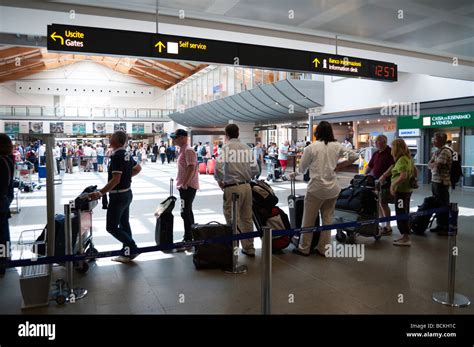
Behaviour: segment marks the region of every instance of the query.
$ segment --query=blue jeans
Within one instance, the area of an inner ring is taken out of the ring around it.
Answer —
[[[106,230],[118,240],[123,243],[123,247],[129,247],[130,250],[138,247],[133,239],[129,219],[129,208],[133,198],[134,197],[130,189],[129,191],[121,193],[115,193],[109,194],[109,201],[106,220]]]

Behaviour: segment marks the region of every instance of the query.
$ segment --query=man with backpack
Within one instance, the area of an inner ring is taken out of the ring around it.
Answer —
[[[451,169],[453,161],[453,156],[454,152],[446,145],[447,141],[447,137],[446,133],[440,132],[436,132],[433,137],[432,141],[433,145],[437,149],[428,164],[428,168],[431,170],[432,176],[432,193],[437,202],[438,207],[442,207],[449,206],[450,199],[449,192],[449,188],[452,184],[451,179]],[[432,229],[429,231],[438,233],[438,235],[448,235],[449,223],[449,213],[441,213],[436,215],[437,227]]]

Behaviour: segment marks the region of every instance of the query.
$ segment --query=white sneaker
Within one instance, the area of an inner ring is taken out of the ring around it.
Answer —
[[[111,260],[117,262],[124,263],[128,263],[132,260],[131,259],[130,257],[123,256],[120,256],[116,257],[111,259]]]
[[[406,240],[406,241],[402,239],[398,240],[394,240],[393,242],[393,245],[400,246],[411,246],[411,242],[410,240]]]

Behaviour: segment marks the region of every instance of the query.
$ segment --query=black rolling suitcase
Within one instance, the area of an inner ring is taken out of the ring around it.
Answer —
[[[290,194],[288,197],[289,214],[290,220],[290,224],[292,229],[297,228],[301,228],[302,226],[304,207],[304,195],[296,195],[296,191],[295,187],[296,181],[294,178],[290,180],[290,185],[291,189]],[[317,245],[319,241],[320,232],[315,232],[317,233],[313,233],[312,246],[311,248],[314,249]],[[318,214],[315,218],[315,222],[314,226],[320,226],[320,219]],[[298,244],[299,240],[298,235],[293,238],[293,244]]]
[[[174,220],[173,211],[177,198],[173,194],[173,179],[170,179],[170,195],[168,198],[161,202],[158,208],[155,213],[156,218],[155,235],[155,240],[157,245],[169,244],[173,243],[173,228]]]
[[[193,262],[197,270],[198,269],[228,269],[232,268],[233,260],[233,252],[232,241],[228,241],[230,242],[208,243],[201,245],[195,246],[195,250],[193,256]],[[192,233],[195,241],[204,240],[217,237],[230,236],[232,235],[232,225],[222,224],[215,222],[210,222],[206,224],[192,224]]]
[[[151,162],[155,163],[157,160],[157,155],[156,154],[152,154],[151,157]]]

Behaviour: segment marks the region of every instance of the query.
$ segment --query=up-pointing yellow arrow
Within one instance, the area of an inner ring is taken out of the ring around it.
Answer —
[[[166,46],[160,41],[154,45],[156,46],[154,47],[158,47],[159,53],[163,52],[162,51],[162,48],[166,48]]]
[[[51,36],[50,36],[55,42],[57,37],[58,38],[61,39],[61,45],[64,45],[64,38],[61,36],[56,34],[56,32],[53,32]]]
[[[318,58],[315,58],[313,61],[314,65],[315,63],[315,68],[319,67],[318,66],[318,64],[320,64],[320,62]]]

